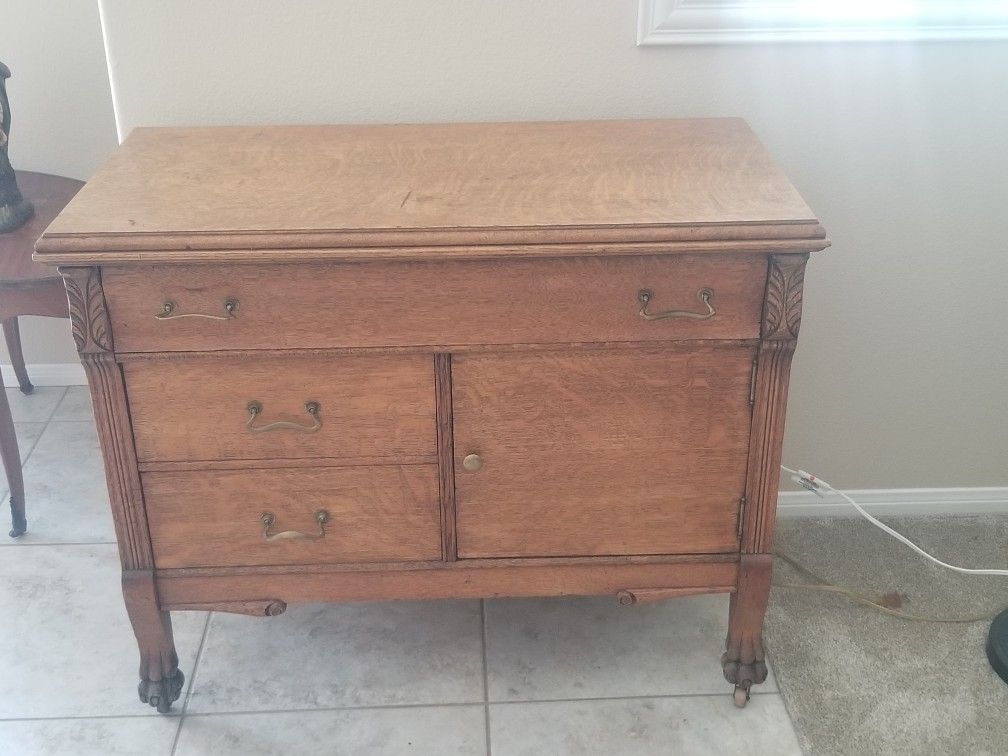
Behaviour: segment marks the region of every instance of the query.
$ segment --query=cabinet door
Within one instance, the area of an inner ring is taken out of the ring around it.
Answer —
[[[753,350],[747,347],[709,346],[674,350],[592,350],[453,356],[453,390],[458,550],[460,558],[721,553],[736,551],[740,499],[744,493],[751,412],[749,401]]]

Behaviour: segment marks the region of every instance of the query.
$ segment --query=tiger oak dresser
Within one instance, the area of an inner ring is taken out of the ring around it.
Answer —
[[[274,616],[294,602],[419,598],[610,594],[623,605],[707,592],[731,593],[723,668],[740,707],[767,674],[761,633],[771,579],[771,555],[789,368],[800,324],[804,265],[809,255],[829,245],[820,224],[741,119],[498,124],[136,129],[37,242],[36,260],[58,265],[66,284],[76,344],[89,379],[122,562],[124,598],[140,649],[140,698],[164,713],[182,690],[169,612],[196,609]]]

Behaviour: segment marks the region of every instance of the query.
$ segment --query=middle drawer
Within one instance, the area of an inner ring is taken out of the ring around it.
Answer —
[[[436,432],[433,357],[424,355],[322,357],[290,356],[245,358],[195,357],[166,364],[160,360],[126,361],[124,370],[138,459],[143,462],[322,458],[337,459],[356,464],[378,464],[388,462],[433,462],[436,458]]]

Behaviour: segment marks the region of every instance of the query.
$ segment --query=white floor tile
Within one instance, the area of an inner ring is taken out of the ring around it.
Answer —
[[[23,468],[28,532],[17,539],[0,539],[0,544],[14,546],[45,543],[115,543],[115,538],[103,464],[94,422],[60,422],[52,421],[45,429]]]
[[[66,391],[66,387],[36,387],[30,395],[23,395],[18,388],[5,388],[12,415],[14,422],[45,422],[49,420]]]
[[[470,601],[389,602],[294,606],[277,618],[258,618],[214,613],[188,710],[195,712],[237,712],[253,710],[285,710],[367,705],[469,703],[483,701],[480,613],[478,602]]]
[[[66,545],[0,549],[0,671],[0,719],[44,717],[80,717],[158,714],[137,699],[139,657],[136,642],[125,610],[120,585],[120,565],[115,545]],[[174,616],[175,639],[183,671],[188,680],[206,619],[203,613],[179,613]]]
[[[720,662],[727,626],[728,596],[711,595],[681,598],[657,603],[622,607],[612,597],[491,600],[486,603],[488,677],[490,701],[500,701],[721,693],[728,695],[733,688],[724,680]],[[772,675],[759,689],[763,691],[777,691]]]
[[[179,721],[176,717],[157,717],[111,718],[91,719],[28,720],[0,722],[0,752],[6,756],[131,756],[139,754],[146,756],[170,756]]]
[[[297,754],[301,756],[344,754],[355,756],[396,756],[409,754],[439,756],[485,754],[484,707],[476,706],[420,707],[233,715],[187,716],[184,720],[176,753],[180,756],[200,756],[211,753],[217,756],[276,755]]]
[[[20,458],[23,464],[41,436],[47,424],[40,422],[16,422],[14,425],[19,448]]]
[[[494,756],[613,756],[664,756],[678,754],[723,756],[727,754],[767,754],[800,756],[801,751],[779,694],[755,695],[745,709],[735,708],[730,695],[713,696],[533,703],[513,703],[490,705],[491,748]]]
[[[65,394],[53,413],[52,420],[77,421],[94,421],[89,386],[69,386]]]

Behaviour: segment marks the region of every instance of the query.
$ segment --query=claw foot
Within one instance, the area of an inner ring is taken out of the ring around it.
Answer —
[[[731,658],[729,652],[724,652],[721,661],[725,678],[728,682],[735,685],[734,696],[734,702],[737,707],[744,708],[750,699],[750,689],[752,685],[764,682],[768,674],[768,670],[764,660],[756,659],[749,663],[743,662],[737,658]]]
[[[185,678],[181,670],[176,669],[171,676],[157,680],[141,680],[138,687],[140,701],[156,708],[159,713],[168,713],[172,703],[179,698]]]
[[[727,651],[722,656],[721,661],[725,678],[728,682],[748,689],[751,685],[763,683],[767,679],[768,670],[764,660],[757,659],[750,663],[744,663],[738,659],[731,659]]]

